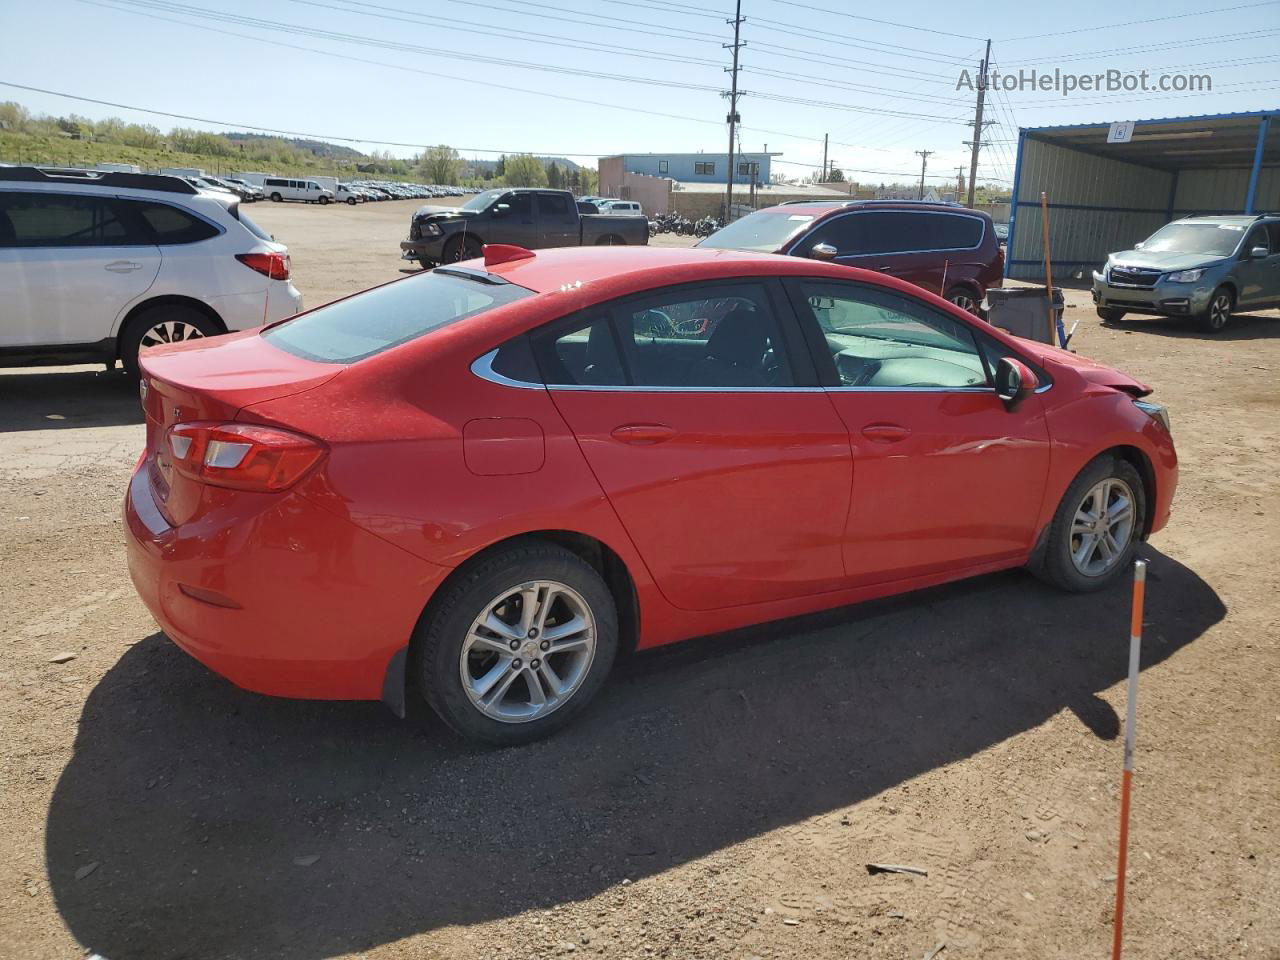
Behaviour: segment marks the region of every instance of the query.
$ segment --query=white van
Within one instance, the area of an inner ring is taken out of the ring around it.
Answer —
[[[642,206],[639,202],[619,200],[608,200],[596,202],[601,213],[644,216]]]
[[[263,191],[272,201],[295,200],[325,204],[333,202],[335,198],[334,193],[313,180],[288,179],[271,177],[263,180]]]

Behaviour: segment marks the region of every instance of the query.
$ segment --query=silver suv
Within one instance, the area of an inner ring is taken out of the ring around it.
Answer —
[[[1168,224],[1133,249],[1111,254],[1101,272],[1093,272],[1093,296],[1100,318],[1116,322],[1129,313],[1176,317],[1193,316],[1207,332],[1217,333],[1224,329],[1235,310],[1249,311],[1280,307],[1280,214],[1188,217]]]

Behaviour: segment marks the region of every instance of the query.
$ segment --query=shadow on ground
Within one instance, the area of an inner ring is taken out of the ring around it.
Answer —
[[[144,419],[139,401],[137,381],[119,371],[90,370],[80,369],[52,372],[10,371],[0,377],[0,432],[107,426],[142,423]]]
[[[593,709],[562,735],[531,747],[494,751],[469,749],[434,723],[401,723],[378,704],[296,703],[242,693],[204,670],[157,634],[135,645],[98,684],[85,705],[73,757],[57,785],[47,824],[47,869],[60,913],[78,941],[109,958],[228,957],[318,958],[363,949],[447,925],[465,925],[594,895],[625,878],[652,874],[775,828],[855,802],[1023,732],[1066,707],[1083,719],[1078,736],[1115,737],[1120,721],[1096,693],[1123,679],[1127,665],[1128,591],[1121,587],[1093,596],[1063,595],[1017,573],[987,577],[905,597],[710,638],[626,661]],[[1217,595],[1189,569],[1150,550],[1152,561],[1143,667],[1160,662],[1202,634],[1226,613]],[[77,882],[77,869],[96,861],[97,869]]]
[[[1280,338],[1280,317],[1273,312],[1233,313],[1226,327],[1220,333],[1210,333],[1201,329],[1194,318],[1171,318],[1128,315],[1120,321],[1102,321],[1102,325],[1113,330],[1122,330],[1182,339],[1200,339],[1220,341],[1243,341]]]

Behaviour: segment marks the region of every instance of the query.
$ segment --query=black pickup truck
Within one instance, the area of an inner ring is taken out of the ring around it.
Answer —
[[[513,244],[530,249],[582,245],[647,245],[649,237],[647,218],[634,215],[580,214],[571,192],[531,188],[506,188],[483,191],[458,207],[427,205],[418,208],[412,216],[408,240],[401,241],[402,259],[419,261],[423,267],[481,257],[483,243]]]

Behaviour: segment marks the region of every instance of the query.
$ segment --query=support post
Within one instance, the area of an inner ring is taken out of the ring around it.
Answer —
[[[1134,564],[1134,574],[1125,725],[1124,734],[1124,762],[1122,780],[1119,846],[1116,880],[1116,901],[1113,922],[1113,937],[1112,960],[1120,960],[1123,940],[1123,920],[1128,838],[1138,685],[1147,561],[1137,559]]]
[[[1272,117],[1268,115],[1260,119],[1256,148],[1249,181],[1244,211],[1246,213],[1253,213],[1256,199],[1257,186],[1263,159],[1266,141]]]

